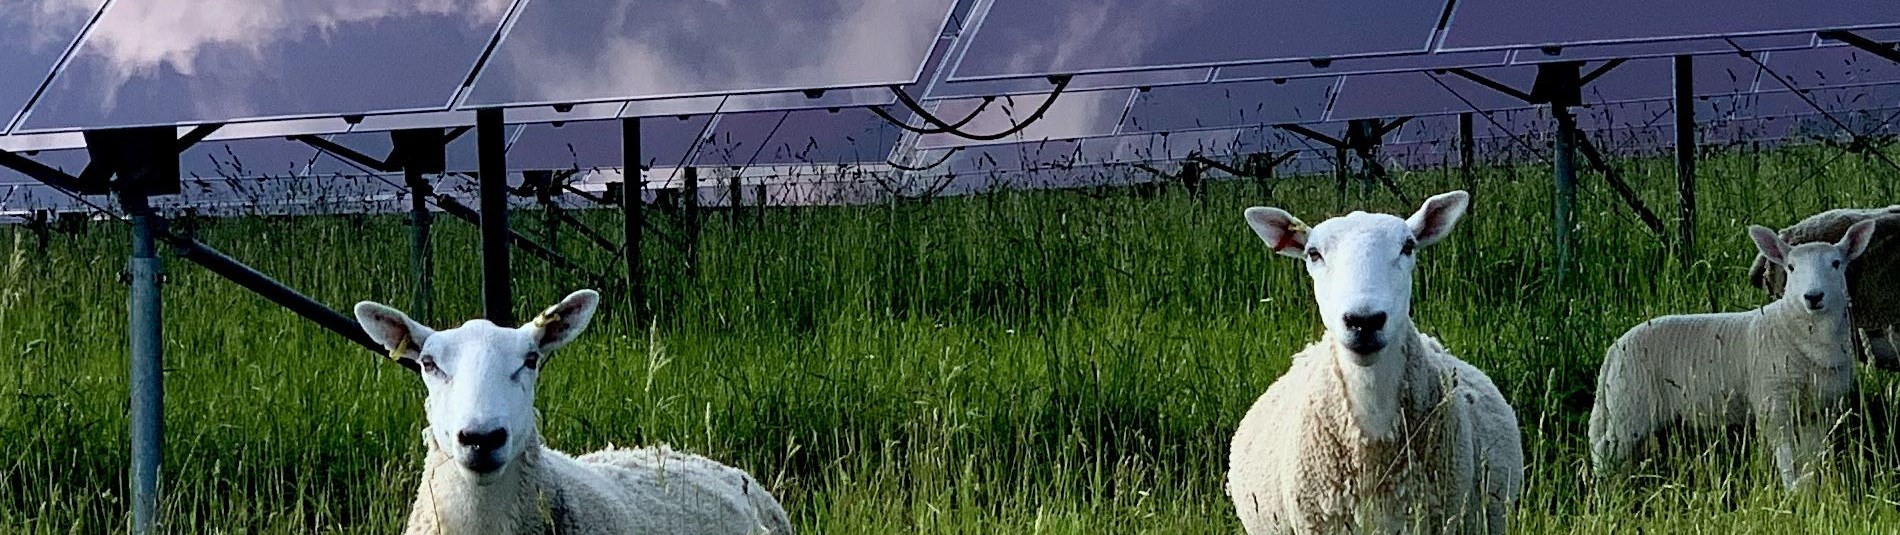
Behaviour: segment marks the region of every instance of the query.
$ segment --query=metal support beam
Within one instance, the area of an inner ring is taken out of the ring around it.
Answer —
[[[162,295],[159,287],[162,268],[154,239],[163,232],[160,218],[151,212],[142,184],[133,176],[129,186],[120,190],[119,199],[131,222],[131,253],[128,265],[128,328],[130,363],[130,411],[132,458],[132,534],[143,535],[158,532],[161,528],[157,517],[163,448],[163,374]]]
[[[1336,194],[1337,210],[1344,211],[1348,205],[1347,201],[1349,174],[1347,159],[1349,155],[1347,146],[1342,143],[1334,147],[1335,151],[1334,160],[1335,167],[1334,172]]]
[[[433,308],[433,281],[432,228],[433,216],[426,202],[433,194],[433,188],[419,168],[405,168],[405,180],[409,189],[411,245],[410,255],[411,281],[411,314],[421,321],[434,321]]]
[[[645,186],[643,160],[641,148],[641,119],[637,117],[621,119],[621,127],[623,158],[623,179],[619,198],[622,207],[624,228],[623,251],[627,277],[626,284],[630,315],[633,326],[636,330],[645,324],[647,315],[641,239],[644,232],[643,193]]]
[[[1823,39],[1839,41],[1895,63],[1900,63],[1900,50],[1896,50],[1893,45],[1880,43],[1848,31],[1824,31],[1817,34]]]
[[[386,349],[369,337],[355,320],[294,290],[278,281],[207,245],[190,238],[166,233],[161,237],[173,247],[174,254],[230,281],[374,353],[385,353]]]
[[[728,201],[730,213],[729,217],[733,227],[737,228],[741,222],[743,202],[742,185],[742,171],[735,171],[728,184]]]
[[[1589,164],[1604,176],[1605,180],[1625,203],[1652,232],[1660,238],[1665,238],[1667,234],[1666,226],[1662,220],[1642,202],[1634,189],[1622,177],[1615,167],[1600,153],[1592,142],[1579,131],[1573,137],[1576,149],[1582,153]]]
[[[1697,125],[1694,104],[1693,57],[1686,55],[1674,57],[1674,66],[1675,158],[1680,210],[1678,237],[1679,254],[1685,264],[1693,263],[1697,257],[1695,240],[1696,214],[1696,190],[1695,182],[1697,151],[1695,131]]]
[[[1467,204],[1474,207],[1477,194],[1477,183],[1475,173],[1475,133],[1473,112],[1462,112],[1459,117],[1458,134],[1458,146],[1460,171],[1467,192],[1474,200]]]
[[[477,135],[482,259],[484,316],[491,322],[504,327],[513,327],[515,323],[512,308],[512,283],[508,242],[510,235],[507,217],[507,170],[505,158],[505,135],[502,110],[498,108],[477,110]]]
[[[696,276],[698,264],[698,251],[700,228],[698,177],[698,167],[686,167],[683,171],[684,182],[681,190],[682,212],[682,227],[684,231],[686,269],[689,277]]]
[[[1575,227],[1576,175],[1575,168],[1575,119],[1568,107],[1554,104],[1551,109],[1557,125],[1554,147],[1555,186],[1554,209],[1555,244],[1558,249],[1559,282],[1563,280],[1567,270],[1572,246],[1572,231]]]

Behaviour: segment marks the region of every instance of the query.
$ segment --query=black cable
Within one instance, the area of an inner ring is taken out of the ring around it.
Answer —
[[[983,101],[971,112],[965,117],[952,125],[950,129],[917,127],[911,126],[891,115],[880,107],[875,106],[869,107],[871,111],[887,121],[903,130],[920,134],[940,134],[947,133],[966,125],[979,115],[994,101],[994,97],[983,97]]]
[[[1022,121],[1011,128],[994,134],[972,134],[962,131],[958,126],[947,123],[926,110],[900,87],[893,87],[892,90],[900,102],[911,112],[929,124],[945,133],[969,140],[980,141],[991,141],[1001,139],[1020,132],[1041,119],[1067,87],[1072,80],[1071,76],[1064,75],[1050,78],[1054,81],[1055,86],[1041,105],[1031,114]],[[873,111],[886,119],[896,124],[903,124],[887,113],[874,107]]]
[[[961,151],[965,147],[954,147],[949,150],[937,161],[926,165],[914,167],[887,161],[884,163],[895,169],[903,171],[926,171],[931,170],[945,164],[950,157]]]

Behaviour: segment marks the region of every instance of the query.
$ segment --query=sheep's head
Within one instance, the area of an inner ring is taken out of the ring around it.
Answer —
[[[392,308],[373,302],[357,303],[354,314],[369,336],[391,351],[390,356],[419,373],[429,393],[425,405],[431,436],[436,445],[463,467],[482,478],[499,472],[539,442],[534,397],[538,375],[549,354],[575,338],[588,326],[599,299],[597,292],[581,289],[539,315],[533,322],[518,328],[504,328],[485,320],[472,320],[452,329],[434,331]]]
[[[1875,227],[1875,220],[1866,220],[1851,226],[1836,243],[1814,242],[1791,246],[1771,229],[1757,225],[1749,227],[1749,234],[1764,259],[1771,265],[1767,268],[1785,270],[1784,283],[1781,299],[1794,302],[1803,310],[1816,314],[1844,313],[1849,302],[1846,274],[1848,263],[1865,251]]]
[[[1407,220],[1393,215],[1358,212],[1324,221],[1310,228],[1286,211],[1275,208],[1253,207],[1244,212],[1249,224],[1274,252],[1303,260],[1313,281],[1315,297],[1326,328],[1354,354],[1356,364],[1371,366],[1390,340],[1390,333],[1410,330],[1409,307],[1416,250],[1445,238],[1468,207],[1469,195],[1461,190],[1433,196]]]

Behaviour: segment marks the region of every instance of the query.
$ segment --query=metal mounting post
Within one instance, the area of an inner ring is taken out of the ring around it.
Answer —
[[[412,290],[411,301],[412,314],[423,321],[433,321],[433,264],[431,238],[432,216],[426,201],[433,194],[432,187],[419,169],[405,168],[405,181],[410,191],[410,226],[411,240],[410,261]]]
[[[698,267],[700,223],[700,214],[698,182],[698,168],[688,166],[683,171],[684,182],[680,193],[682,202],[682,227],[684,231],[686,270],[689,277],[696,276]]]
[[[480,222],[481,234],[484,314],[490,322],[509,328],[515,325],[512,309],[511,267],[509,261],[509,244],[510,232],[507,219],[508,199],[503,114],[499,107],[477,110],[477,133]]]
[[[1554,147],[1555,186],[1554,213],[1555,242],[1558,249],[1559,282],[1563,280],[1568,267],[1572,243],[1572,231],[1575,225],[1576,176],[1575,167],[1575,120],[1567,106],[1553,105],[1551,109],[1557,125]]]
[[[1674,87],[1673,104],[1675,116],[1675,159],[1678,184],[1680,212],[1678,246],[1682,261],[1686,264],[1693,263],[1697,257],[1695,239],[1696,213],[1695,177],[1696,171],[1696,118],[1694,103],[1693,57],[1686,55],[1674,57]]]
[[[645,187],[643,161],[641,149],[641,120],[637,117],[621,119],[623,159],[623,179],[620,185],[620,201],[623,213],[624,236],[623,243],[627,277],[628,304],[634,333],[644,325],[646,316],[646,300],[641,245],[644,223],[644,209],[643,192]]]
[[[134,180],[118,193],[121,205],[131,220],[131,253],[128,265],[128,327],[130,358],[130,410],[132,455],[133,533],[142,535],[158,531],[157,508],[163,451],[163,378],[162,295],[159,287],[162,269],[155,242],[161,221],[152,214],[142,184]]]
[[[1475,174],[1475,133],[1473,113],[1468,111],[1460,114],[1458,130],[1458,144],[1460,172],[1467,192],[1472,198],[1468,205],[1476,207],[1475,199],[1477,195],[1477,182]]]

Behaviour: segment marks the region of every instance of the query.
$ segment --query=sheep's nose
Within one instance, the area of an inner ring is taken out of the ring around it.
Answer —
[[[1822,301],[1826,295],[1822,292],[1810,292],[1803,295],[1808,307],[1811,309],[1818,310],[1822,307]]]
[[[479,452],[493,452],[500,449],[506,442],[509,434],[505,428],[497,428],[481,431],[463,430],[457,433],[457,439],[463,446],[471,448]]]
[[[1343,322],[1349,330],[1362,332],[1376,332],[1383,328],[1387,320],[1387,314],[1383,312],[1375,312],[1373,313],[1348,313],[1343,316]]]

